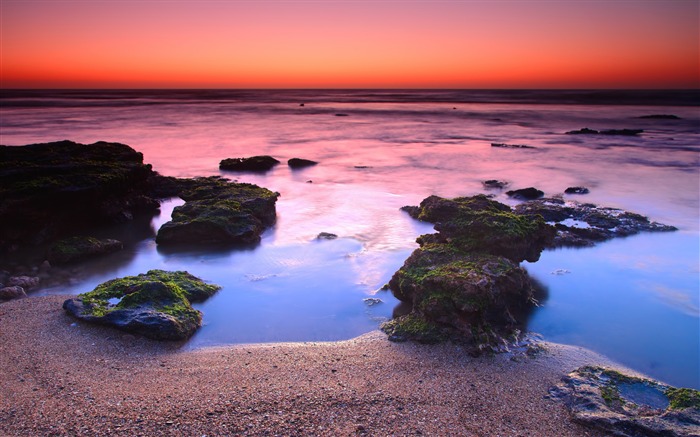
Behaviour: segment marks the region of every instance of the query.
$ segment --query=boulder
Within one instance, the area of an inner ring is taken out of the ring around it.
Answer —
[[[611,369],[586,365],[574,371],[562,379],[562,383],[550,390],[550,394],[553,398],[563,401],[574,421],[604,432],[609,435],[626,436],[683,436],[700,435],[700,392],[692,389],[672,387],[653,380],[627,375]]]
[[[38,286],[40,282],[40,278],[35,276],[11,276],[7,281],[7,285],[11,287],[13,286],[17,286],[21,287],[25,290]]]
[[[525,202],[516,206],[513,210],[520,215],[534,217],[541,217],[556,228],[556,235],[550,242],[548,247],[563,247],[591,246],[596,243],[618,237],[622,237],[636,234],[640,232],[665,232],[678,230],[677,228],[656,222],[651,222],[648,218],[638,214],[614,208],[600,207],[594,204],[571,201],[565,201],[560,198],[546,198]]]
[[[26,294],[23,287],[19,286],[9,286],[0,288],[0,300],[9,300],[18,298],[26,296]]]
[[[222,170],[237,171],[243,171],[264,172],[268,171],[278,164],[280,163],[280,161],[268,155],[262,155],[260,156],[256,156],[245,158],[229,158],[221,160],[219,167]]]
[[[533,187],[521,189],[515,190],[511,190],[506,193],[508,196],[519,200],[530,200],[537,199],[543,196],[544,192]]]
[[[326,232],[322,232],[318,234],[316,238],[320,240],[320,239],[331,240],[336,239],[339,237],[335,234]]]
[[[155,174],[149,164],[143,164],[143,155],[125,144],[102,142],[87,145],[66,141],[20,146],[0,146],[0,206],[0,253],[14,246],[35,245],[81,231],[87,226],[109,224],[126,220],[143,211],[155,212],[159,204],[149,194],[149,178]]]
[[[264,229],[274,223],[276,218],[275,204],[279,194],[252,184],[236,183],[215,177],[195,179],[198,182],[180,194],[186,203],[173,209],[172,220],[162,225],[157,234],[156,241],[158,245],[196,244],[246,244],[258,242]]]
[[[123,246],[122,242],[112,239],[105,239],[101,240],[93,237],[76,236],[57,241],[48,250],[47,257],[50,264],[57,265],[111,253],[121,250]]]
[[[487,180],[482,182],[482,184],[485,188],[498,189],[502,189],[509,185],[509,182],[505,181],[495,180]]]
[[[293,169],[303,168],[316,165],[318,164],[318,162],[306,159],[298,158],[292,158],[288,160],[288,166]]]
[[[69,314],[83,321],[108,325],[132,333],[158,340],[183,340],[189,338],[201,326],[201,313],[191,307],[190,302],[204,300],[216,292],[220,287],[206,283],[186,272],[170,272],[159,270],[152,270],[144,274],[111,280],[99,285],[92,291],[64,301],[63,307]]]

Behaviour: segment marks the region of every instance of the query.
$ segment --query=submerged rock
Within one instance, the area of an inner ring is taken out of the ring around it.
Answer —
[[[574,371],[562,379],[562,383],[550,390],[551,397],[563,401],[575,421],[584,425],[601,430],[612,435],[625,436],[683,436],[700,435],[700,392],[692,389],[671,387],[653,380],[625,375],[614,370],[599,367],[585,366]]]
[[[298,158],[292,158],[288,160],[288,166],[293,169],[303,168],[306,167],[313,166],[318,164],[318,162],[306,159]]]
[[[545,198],[522,203],[514,208],[517,214],[534,217],[541,217],[556,228],[556,236],[551,242],[550,247],[556,247],[567,246],[571,247],[584,246],[591,246],[596,243],[618,237],[622,237],[636,234],[640,232],[657,232],[674,231],[678,228],[654,222],[650,222],[648,218],[638,214],[613,208],[600,207],[593,204],[570,201],[565,201],[560,198]]]
[[[511,190],[505,193],[510,197],[517,199],[522,200],[530,200],[537,199],[543,196],[545,194],[542,191],[533,187],[521,189],[515,190]]]
[[[569,135],[587,134],[591,134],[596,135],[596,134],[605,135],[611,135],[634,136],[644,132],[643,130],[639,129],[612,129],[599,131],[597,130],[586,128],[581,128],[583,129],[569,131],[565,133]]]
[[[262,155],[245,158],[229,158],[221,160],[219,167],[222,170],[237,171],[249,171],[264,172],[269,170],[281,162],[280,161],[268,155]]]
[[[61,240],[53,244],[48,250],[47,257],[50,264],[56,265],[63,264],[95,256],[112,253],[123,249],[123,245],[120,241],[112,239],[106,239],[102,240],[92,237],[75,236]]]
[[[164,224],[158,231],[155,242],[160,245],[193,244],[245,244],[258,242],[263,230],[274,223],[276,218],[275,202],[280,194],[252,184],[236,183],[215,177],[197,178],[190,188],[179,194],[187,203],[174,209],[171,221]]]
[[[384,324],[382,328],[393,341],[412,340],[423,342],[434,342],[448,339],[468,344],[478,350],[497,347],[522,327],[527,313],[535,304],[535,291],[528,274],[517,265],[523,260],[535,261],[554,236],[554,229],[541,218],[515,215],[508,206],[479,195],[472,197],[449,199],[431,196],[423,200],[419,207],[403,207],[413,218],[434,223],[438,233],[420,236],[417,241],[420,245],[392,277],[389,287],[396,298],[412,305],[411,312]]]
[[[537,147],[527,145],[517,144],[496,143],[491,143],[491,147],[504,148],[528,149],[534,149]]]
[[[206,283],[186,272],[170,272],[159,270],[152,270],[144,274],[111,280],[99,285],[92,291],[64,301],[63,308],[71,315],[81,320],[112,326],[122,330],[158,340],[181,340],[189,338],[201,326],[201,313],[191,307],[190,302],[205,300],[217,291],[220,287]]]
[[[509,185],[509,182],[505,181],[495,180],[487,180],[482,182],[482,184],[485,188],[502,189]]]
[[[143,155],[125,144],[101,142],[88,145],[67,141],[19,146],[0,146],[0,229],[0,252],[18,245],[35,245],[81,231],[87,226],[111,224],[131,219],[137,213],[143,211],[155,211],[159,204],[150,195],[150,178],[155,175],[150,165],[143,164]]]

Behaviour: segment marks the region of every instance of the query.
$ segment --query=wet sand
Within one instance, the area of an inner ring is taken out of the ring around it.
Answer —
[[[585,349],[546,343],[547,352],[533,358],[521,356],[470,357],[460,346],[399,344],[389,342],[379,330],[348,341],[328,343],[297,343],[242,345],[183,352],[178,344],[154,342],[104,327],[78,323],[65,314],[60,305],[67,296],[45,296],[0,303],[0,426],[0,435],[18,436],[167,435],[209,436],[230,435],[340,435],[579,436],[600,434],[571,422],[563,404],[547,398],[549,388],[565,374],[583,364],[611,365],[605,358]]]

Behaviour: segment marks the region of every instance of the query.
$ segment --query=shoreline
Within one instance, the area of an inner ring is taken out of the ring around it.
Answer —
[[[570,436],[603,435],[572,422],[563,404],[547,397],[549,388],[559,382],[563,375],[586,363],[619,367],[603,356],[579,347],[545,343],[547,352],[532,358],[523,356],[515,361],[505,354],[488,357],[471,357],[460,347],[452,344],[428,345],[389,342],[378,330],[350,340],[326,343],[281,343],[216,346],[182,352],[182,343],[158,343],[108,328],[77,322],[66,314],[60,305],[67,296],[42,296],[0,303],[0,363],[5,373],[0,381],[0,433],[4,435],[152,435],[156,433],[191,435],[551,435]]]

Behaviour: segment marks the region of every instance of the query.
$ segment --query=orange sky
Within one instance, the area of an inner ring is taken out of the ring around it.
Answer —
[[[283,88],[374,87],[407,88],[700,88],[700,2],[696,0],[585,0],[531,1],[527,0],[411,1],[337,1],[139,0],[0,0],[0,88]]]

